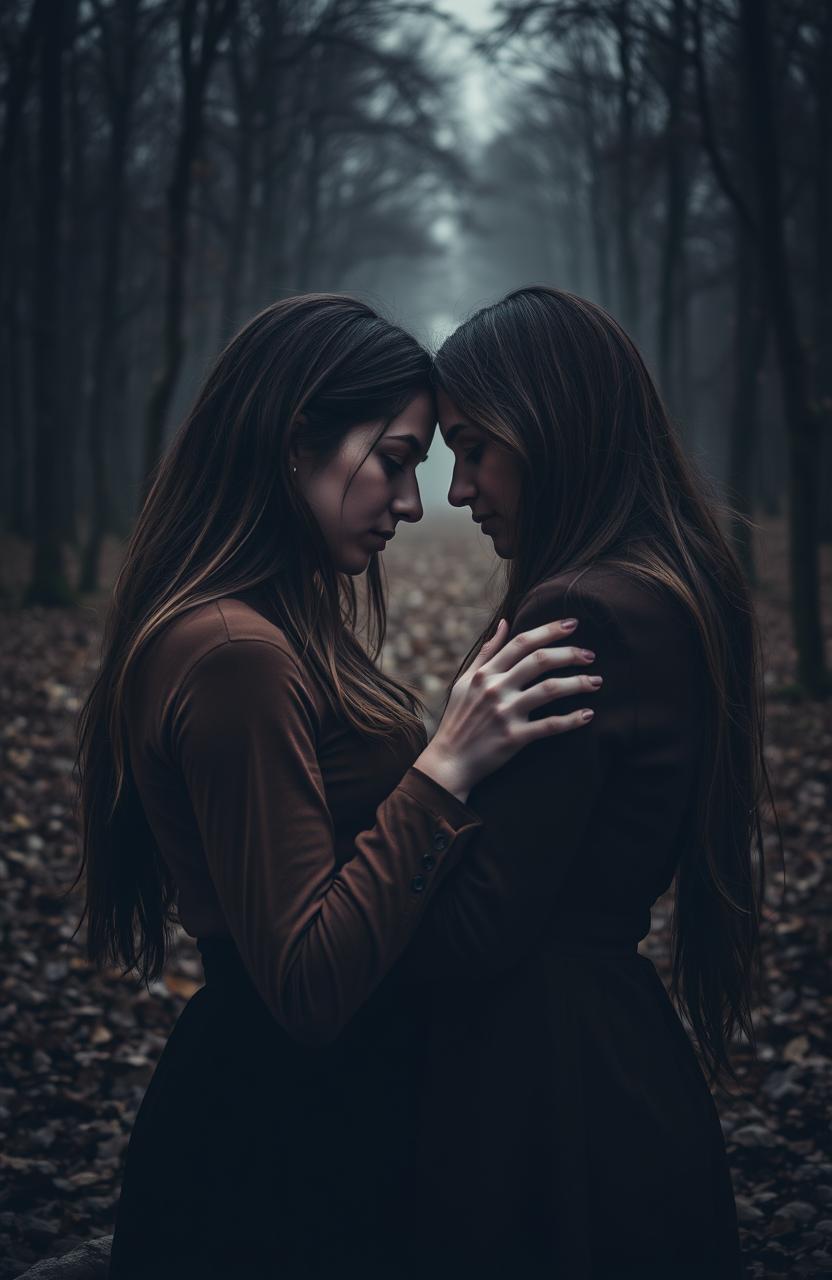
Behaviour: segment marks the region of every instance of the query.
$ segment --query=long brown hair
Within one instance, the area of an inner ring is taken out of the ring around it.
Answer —
[[[695,832],[678,866],[673,925],[672,992],[694,1031],[711,1078],[733,1073],[729,1059],[730,1040],[737,1029],[753,1041],[751,1006],[759,969],[759,927],[765,880],[759,807],[768,787],[763,756],[763,695],[759,640],[750,594],[739,565],[721,530],[703,482],[686,458],[639,351],[614,319],[599,307],[570,293],[540,286],[516,290],[497,303],[476,313],[446,340],[435,359],[434,381],[464,415],[516,455],[524,477],[504,598],[463,663],[463,669],[502,616],[512,620],[524,595],[545,577],[574,570],[576,575],[601,558],[646,582],[662,584],[680,600],[697,627],[711,684],[707,749],[703,753]]]
[[[158,470],[127,548],[106,620],[100,669],[80,715],[78,749],[81,864],[75,883],[85,874],[85,907],[78,927],[88,918],[87,955],[95,964],[122,963],[146,982],[161,975],[173,920],[175,888],[148,826],[132,776],[126,740],[125,697],[136,660],[156,634],[184,612],[224,596],[254,591],[264,600],[319,681],[332,706],[362,733],[383,736],[420,725],[418,698],[376,667],[386,628],[384,589],[377,556],[373,556],[366,576],[368,648],[356,636],[358,601],[353,580],[336,571],[314,516],[289,476],[292,439],[322,462],[334,452],[350,427],[381,422],[367,455],[387,426],[419,392],[430,390],[430,358],[413,338],[355,298],[311,293],[279,301],[252,318],[221,353]]]

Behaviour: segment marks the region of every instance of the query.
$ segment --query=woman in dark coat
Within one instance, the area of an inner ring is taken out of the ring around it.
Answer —
[[[467,803],[484,824],[432,900],[398,970],[430,1007],[429,1058],[420,1092],[420,1157],[415,1163],[425,1268],[442,1275],[607,1280],[733,1280],[742,1274],[732,1190],[718,1117],[702,1070],[654,967],[636,948],[650,929],[650,907],[676,878],[673,984],[710,1076],[728,1073],[731,1033],[747,1031],[762,889],[758,804],[764,775],[759,661],[751,603],[737,564],[683,455],[646,369],[630,340],[603,310],[577,297],[542,287],[521,290],[473,316],[443,344],[435,364],[441,430],[456,459],[449,501],[469,508],[507,564],[507,586],[495,616],[509,618],[514,633],[567,616],[577,617],[581,644],[596,652],[604,675],[595,718],[583,734],[533,744],[473,789]]]
[[[182,1011],[142,1101],[126,1155],[110,1268],[112,1278],[328,1278],[336,1271],[370,1280],[405,1275],[428,1010],[421,991],[404,991],[394,968],[438,887],[461,858],[480,821],[464,804],[471,786],[529,742],[588,725],[587,706],[532,721],[529,714],[557,694],[592,693],[601,680],[587,672],[558,676],[580,653],[565,641],[577,624],[562,619],[506,644],[505,624],[458,682],[433,741],[427,745],[415,698],[374,662],[385,630],[378,555],[400,521],[422,517],[416,473],[436,427],[429,358],[413,339],[352,298],[310,295],[279,302],[249,322],[221,356],[156,476],[127,551],[108,618],[101,669],[82,715],[80,753],[88,954],[154,978],[164,965],[168,925],[175,915],[199,943],[207,982]],[[366,652],[356,637],[355,578],[367,575],[372,648]],[[545,688],[534,685],[541,658],[551,677]]]

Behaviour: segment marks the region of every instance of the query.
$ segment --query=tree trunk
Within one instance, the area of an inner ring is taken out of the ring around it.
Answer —
[[[775,127],[771,73],[771,43],[768,0],[740,0],[740,21],[744,69],[748,84],[750,147],[757,198],[760,268],[768,284],[770,312],[779,363],[789,450],[789,510],[792,611],[800,683],[811,695],[821,696],[827,688],[819,593],[818,519],[818,484],[819,442],[818,417],[809,404],[806,371],[788,265],[783,210],[779,141]]]
[[[190,170],[193,142],[190,129],[183,132],[179,145],[175,177],[169,187],[167,197],[167,255],[161,366],[155,378],[147,406],[144,466],[144,485],[149,487],[162,452],[167,413],[173,396],[184,353],[183,313],[188,241],[188,200],[191,187]]]
[[[253,256],[256,262],[264,265],[263,275],[265,279],[255,277],[252,283],[256,309],[264,306],[272,295],[278,279],[273,273],[274,243],[275,234],[274,217],[277,166],[275,162],[277,121],[277,107],[274,93],[264,92],[264,98],[261,103],[260,112],[262,123],[257,151],[257,164],[259,180],[259,198],[253,230]]]
[[[756,453],[754,469],[754,503],[768,519],[780,519],[784,512],[784,501],[788,485],[788,454],[785,430],[780,409],[773,401],[771,383],[773,379],[779,382],[779,372],[776,363],[770,370],[763,366],[759,380],[758,431],[760,446]]]
[[[579,69],[582,103],[581,119],[583,135],[583,144],[589,176],[588,189],[591,240],[594,259],[597,299],[606,309],[612,306],[612,293],[609,248],[605,219],[606,195],[602,162],[598,146],[598,130],[593,95],[595,91],[591,75],[582,58]]]
[[[189,246],[189,268],[185,282],[185,293],[188,298],[187,322],[184,326],[187,359],[183,367],[188,377],[188,360],[199,369],[204,369],[216,354],[215,337],[218,325],[218,309],[214,287],[214,255],[211,241],[212,229],[209,212],[210,198],[210,167],[197,172],[194,182],[192,203],[191,236]]]
[[[696,398],[694,372],[694,344],[691,339],[694,332],[694,301],[690,286],[690,262],[686,242],[682,239],[676,274],[676,314],[673,320],[673,354],[672,381],[678,401],[677,411],[672,415],[680,427],[682,438],[691,452],[695,452],[699,428],[698,418],[695,414]]]
[[[247,80],[244,54],[239,37],[239,24],[235,24],[231,33],[231,67],[236,113],[236,144],[234,158],[234,197],[220,309],[219,346],[225,346],[240,323],[241,297],[245,296],[245,284],[248,242],[254,187],[255,102],[263,87],[263,57],[259,50],[251,82]]]
[[[89,266],[86,255],[84,117],[82,110],[77,59],[67,55],[68,147],[65,250],[62,256],[61,309],[63,318],[61,344],[62,400],[58,466],[62,477],[60,523],[62,539],[74,547],[78,546],[77,507],[77,485],[79,425],[84,405],[85,364],[88,315],[85,290],[81,284],[87,277]],[[67,42],[72,47],[71,37]]]
[[[183,62],[183,101],[173,173],[167,194],[167,225],[166,274],[161,364],[148,401],[146,415],[144,468],[145,494],[151,483],[162,451],[166,421],[183,359],[185,342],[183,321],[189,240],[189,211],[193,164],[199,152],[204,129],[205,94],[220,42],[236,8],[236,0],[226,0],[218,10],[211,4],[203,20],[198,59],[193,61],[192,40],[200,0],[184,0],[180,16],[180,45]]]
[[[9,218],[12,212],[15,161],[25,103],[33,76],[33,66],[48,14],[48,0],[33,0],[15,55],[8,69],[5,82],[4,127],[0,160],[0,272],[6,267],[6,244]],[[0,306],[4,306],[5,298],[2,278],[0,278]]]
[[[37,251],[34,330],[35,411],[34,488],[35,547],[32,577],[26,597],[28,604],[64,605],[73,599],[65,571],[60,536],[60,473],[58,468],[59,412],[59,346],[57,328],[60,260],[59,245],[62,186],[62,113],[64,24],[67,15],[63,5],[58,5],[43,28],[40,64],[39,177],[37,219]]]
[[[687,196],[685,174],[685,158],[681,125],[685,69],[685,0],[674,0],[673,17],[673,43],[668,71],[667,96],[668,111],[665,138],[665,169],[666,191],[664,235],[661,254],[658,341],[659,382],[665,399],[674,409],[678,401],[678,391],[674,379],[674,324],[677,306],[677,277],[685,231]]]
[[[813,287],[815,382],[814,392],[820,415],[821,447],[820,492],[820,539],[828,543],[832,542],[832,245],[829,240],[832,223],[832,71],[832,8],[826,4],[819,7],[817,20],[820,26],[816,75],[817,113],[817,161],[815,165],[815,242],[816,258]]]
[[[753,517],[753,480],[755,451],[759,434],[757,430],[758,398],[758,380],[766,345],[767,317],[761,294],[759,268],[751,245],[738,222],[735,237],[735,312],[734,381],[729,466],[729,485],[733,507],[738,516],[731,521],[731,533],[738,556],[750,582],[756,581],[753,551],[753,535],[748,523]]]
[[[304,186],[304,225],[298,257],[297,288],[302,292],[308,290],[314,282],[314,256],[318,251],[320,216],[321,184],[323,173],[323,128],[320,120],[313,116],[309,129],[309,153],[307,158]]]
[[[26,355],[21,337],[23,326],[20,305],[19,278],[19,263],[16,257],[11,261],[7,287],[9,295],[8,305],[4,312],[4,350],[8,358],[5,402],[8,439],[8,461],[7,488],[9,519],[8,526],[12,533],[25,538],[32,537],[30,494],[30,477],[26,444],[28,420],[25,376]]]
[[[617,184],[616,237],[618,264],[619,302],[619,317],[623,326],[634,336],[638,335],[640,315],[639,283],[633,229],[634,202],[632,172],[634,129],[631,14],[629,0],[618,0],[615,11],[615,21],[619,64]]]
[[[221,305],[220,346],[224,346],[235,332],[240,322],[241,298],[245,277],[249,222],[252,204],[253,182],[253,148],[251,118],[238,117],[238,144],[235,156],[235,178],[234,201]]]
[[[308,154],[307,139],[308,121],[313,118],[321,74],[318,64],[322,53],[316,50],[299,65],[292,68],[282,77],[272,154],[275,173],[279,171],[282,179],[276,186],[272,203],[268,242],[265,247],[265,261],[269,263],[268,277],[273,297],[276,291],[299,288],[297,265],[301,257],[305,226]]]
[[[24,356],[21,339],[22,328],[19,254],[9,252],[8,239],[10,220],[15,214],[13,196],[15,186],[18,148],[25,133],[21,127],[24,108],[36,71],[36,61],[47,11],[46,0],[33,0],[16,47],[8,59],[5,83],[2,144],[0,148],[0,357],[7,371],[3,401],[3,449],[2,462],[6,476],[4,510],[8,512],[7,527],[19,536],[30,537],[32,532],[26,440],[29,435],[24,388]]]
[[[112,409],[114,397],[113,369],[118,335],[118,318],[126,197],[128,145],[133,106],[138,11],[141,0],[127,0],[117,12],[123,12],[123,25],[118,34],[118,46],[123,58],[121,69],[112,68],[113,90],[110,101],[112,119],[107,170],[108,174],[103,262],[98,308],[89,421],[89,454],[92,478],[90,523],[82,560],[80,589],[85,592],[96,591],[99,585],[100,555],[104,536],[112,524],[112,510],[104,434],[105,413]]]

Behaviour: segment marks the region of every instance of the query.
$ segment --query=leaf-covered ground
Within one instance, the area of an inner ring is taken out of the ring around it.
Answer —
[[[76,867],[72,773],[75,717],[96,663],[102,600],[81,608],[55,612],[7,610],[1,616],[3,797],[0,868],[0,1280],[17,1276],[35,1260],[65,1252],[83,1239],[111,1233],[121,1164],[133,1118],[168,1034],[186,1000],[200,986],[201,968],[196,948],[184,934],[178,941],[165,978],[147,992],[115,971],[95,976],[83,958],[80,933],[72,939],[80,910],[78,895],[65,897]],[[795,673],[786,602],[784,530],[773,525],[765,530],[759,603],[767,653],[768,753],[786,849],[786,891],[771,834],[770,887],[765,934],[766,999],[758,1009],[759,1053],[737,1052],[741,1089],[718,1099],[729,1148],[750,1280],[765,1276],[832,1276],[832,1071],[832,1001],[828,935],[832,922],[830,783],[832,779],[832,703],[795,702],[785,692]],[[433,706],[485,616],[491,558],[461,527],[426,522],[386,552],[393,594],[386,662],[415,683]],[[657,904],[648,951],[665,974],[669,903]],[[830,557],[826,554],[824,578],[829,599]]]

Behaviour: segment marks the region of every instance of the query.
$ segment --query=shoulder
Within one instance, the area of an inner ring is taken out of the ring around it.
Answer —
[[[232,597],[225,597],[189,609],[175,617],[152,637],[143,654],[144,665],[159,675],[168,677],[167,682],[180,680],[215,653],[219,665],[233,666],[235,662],[244,661],[254,649],[262,646],[273,664],[289,669],[300,665],[284,632],[245,603]]]
[[[639,700],[658,699],[663,703],[705,697],[708,687],[703,643],[692,615],[672,589],[659,582],[645,581],[625,567],[599,562],[586,569],[553,576],[534,587],[523,600],[512,629],[514,634],[567,617],[576,617],[579,625],[568,641],[597,653],[600,672],[638,695]]]
[[[266,704],[282,694],[300,700],[317,719],[317,701],[299,659],[284,632],[245,602],[232,597],[225,597],[191,608],[172,620],[151,638],[137,665],[133,686],[134,696],[151,700],[170,711],[173,704],[196,695],[215,699],[218,707],[250,707],[254,703]]]
[[[595,628],[624,636],[641,634],[646,627],[664,632],[690,632],[692,623],[682,603],[671,589],[656,582],[647,581],[625,567],[600,561],[583,569],[567,571],[543,580],[528,592],[521,602],[515,621],[515,631],[567,616],[576,616],[579,622],[590,620]]]

